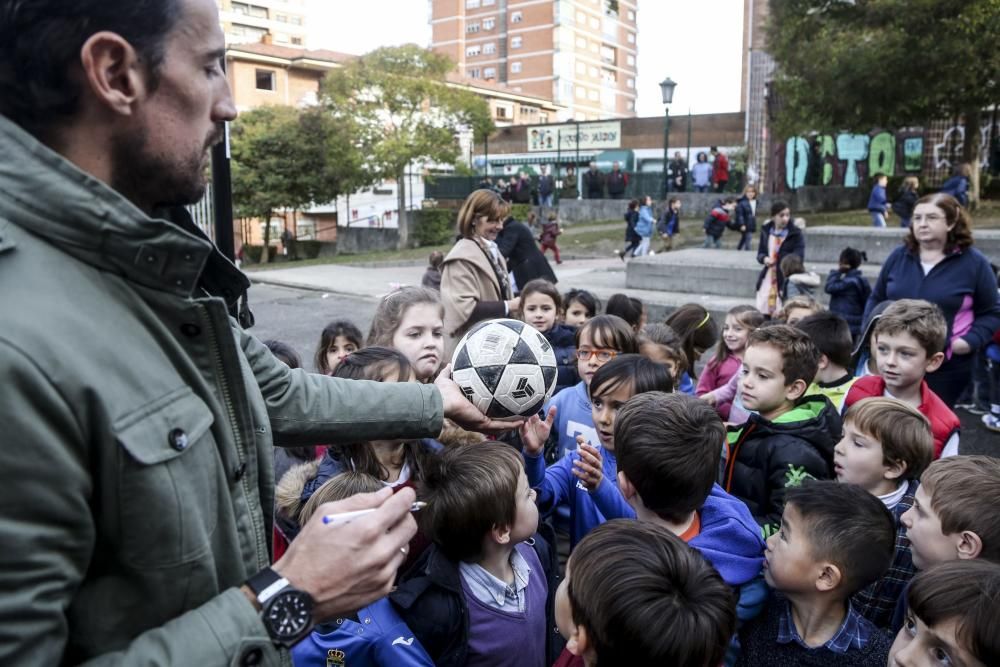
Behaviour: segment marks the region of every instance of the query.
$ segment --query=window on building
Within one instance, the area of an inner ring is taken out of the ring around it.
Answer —
[[[602,80],[606,83],[613,84],[617,84],[617,75],[615,71],[607,69],[603,69],[601,75],[602,73]]]
[[[466,57],[472,57],[480,55],[481,51],[481,47],[478,45],[471,45],[466,48]]]
[[[466,71],[469,78],[477,79],[481,77],[481,72],[480,68],[472,68]]]
[[[277,22],[282,23],[287,23],[288,19],[287,15],[281,14],[277,14],[275,18]]]
[[[542,123],[547,123],[549,122],[549,118],[547,113],[540,113],[539,116],[539,122]]]
[[[592,101],[599,101],[600,97],[599,92],[596,90],[589,90],[588,93],[588,99]]]
[[[467,9],[474,9],[480,7],[480,0],[466,0],[465,5]]]
[[[502,106],[495,107],[495,117],[499,119],[500,118],[508,118],[507,108]]]
[[[636,16],[635,11],[631,10],[628,10],[627,13],[628,20],[634,22],[636,18]]]
[[[496,79],[496,69],[493,67],[488,67],[483,70],[483,75],[485,79]]]
[[[600,29],[601,24],[598,18],[591,16],[589,20],[590,26],[593,29]]]
[[[582,26],[586,24],[586,14],[582,11],[576,11],[576,22]]]
[[[480,22],[474,22],[466,25],[466,33],[478,33],[480,30]]]
[[[577,47],[582,49],[586,49],[587,45],[587,41],[585,37],[578,36],[575,43]]]
[[[523,40],[521,36],[513,36],[510,42],[510,48],[515,49],[521,48]]]
[[[510,66],[510,72],[516,74],[521,73],[522,69],[522,62],[512,62]]]
[[[602,45],[600,49],[600,55],[603,60],[610,63],[615,64],[616,62],[616,52],[614,48],[607,46]]]
[[[301,26],[303,22],[303,20],[301,16],[290,16],[289,21],[292,25]]]
[[[627,33],[627,39],[628,43],[633,44],[635,43],[636,39],[636,38],[635,34],[630,32],[631,33]]]
[[[631,100],[627,100],[626,107],[628,111],[635,111],[635,101]]]
[[[626,60],[628,65],[631,66],[635,66],[636,63],[636,59],[634,55],[628,54],[627,55]]]
[[[576,70],[577,74],[584,75],[586,74],[587,68],[586,64],[581,61],[576,61]]]
[[[483,45],[483,54],[494,54],[496,51],[496,45],[494,42],[490,42]]]
[[[495,18],[485,18],[482,23],[483,30],[493,30],[495,26]]]
[[[628,88],[633,89],[635,88],[635,79],[633,78],[628,78],[626,84]]]
[[[294,45],[300,46],[303,45],[303,39],[304,38],[292,36],[290,41]]]
[[[268,19],[268,8],[243,2],[232,2],[232,11],[236,13],[258,18]]]
[[[599,48],[597,43],[596,42],[590,44],[590,51],[595,54],[599,52]]]
[[[593,66],[589,67],[589,75],[594,78],[597,78],[599,74],[598,68]]]
[[[275,80],[275,72],[272,70],[257,69],[255,73],[256,85],[256,90],[273,91],[276,89]]]
[[[511,14],[511,23],[519,23],[523,21],[523,15],[521,11],[516,11]]]
[[[482,4],[484,7],[487,6],[491,6],[495,4],[495,0],[482,0]]]
[[[575,86],[575,96],[580,99],[585,99],[586,95],[586,89],[580,86]]]
[[[230,37],[239,42],[259,42],[264,36],[268,34],[268,29],[234,23],[230,26]]]

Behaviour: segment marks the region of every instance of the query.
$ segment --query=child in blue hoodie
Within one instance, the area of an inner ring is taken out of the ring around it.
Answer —
[[[387,598],[382,598],[359,610],[319,625],[304,639],[291,649],[294,667],[324,667],[340,664],[363,667],[430,667],[435,664]],[[378,479],[365,473],[347,472],[331,478],[322,489],[323,503],[344,499],[354,494],[378,491],[384,486]],[[303,508],[301,518],[303,522],[308,520],[321,503],[313,502]]]
[[[551,410],[544,421],[534,416],[521,429],[525,467],[529,483],[537,492],[537,504],[542,515],[549,514],[561,506],[569,507],[569,541],[571,549],[594,527],[612,518],[633,518],[635,514],[619,491],[617,484],[617,467],[615,455],[615,421],[619,408],[634,395],[650,391],[671,392],[672,380],[667,367],[638,355],[630,354],[617,357],[596,371],[590,385],[590,395],[592,406],[592,423],[596,426],[599,447],[579,436],[577,449],[547,468],[542,454],[545,441],[554,416]]]
[[[868,203],[867,208],[870,214],[874,227],[882,228],[886,227],[886,217],[889,211],[889,207],[886,192],[886,186],[889,178],[883,173],[876,173],[873,179],[875,183],[872,189]]]
[[[759,527],[745,504],[722,489],[716,482],[720,467],[725,428],[718,414],[703,401],[684,394],[647,393],[632,399],[621,409],[615,428],[619,488],[639,520],[658,524],[665,527],[703,555],[737,594],[737,616],[740,623],[753,619],[762,609],[767,597],[767,590],[762,574],[764,544]],[[736,652],[732,652],[727,664],[732,664]]]

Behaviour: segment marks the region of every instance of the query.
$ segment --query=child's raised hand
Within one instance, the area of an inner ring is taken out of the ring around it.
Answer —
[[[545,443],[549,436],[557,410],[556,406],[552,405],[549,409],[546,417],[543,421],[537,414],[532,416],[519,428],[519,432],[524,448],[525,453],[531,456],[537,456],[542,452]]]
[[[603,478],[603,460],[598,449],[584,442],[582,436],[577,436],[579,458],[574,461],[573,475],[582,481],[587,490],[592,492],[598,488]]]

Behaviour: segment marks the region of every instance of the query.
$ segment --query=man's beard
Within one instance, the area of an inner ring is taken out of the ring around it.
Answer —
[[[155,208],[191,205],[201,200],[205,193],[207,184],[205,169],[204,152],[182,156],[169,156],[149,149],[149,129],[143,128],[123,136],[119,135],[112,140],[112,187],[148,214]],[[213,133],[212,138],[206,143],[205,150],[217,141],[218,134]]]

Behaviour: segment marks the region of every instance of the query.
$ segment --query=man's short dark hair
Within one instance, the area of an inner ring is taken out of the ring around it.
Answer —
[[[877,579],[889,568],[895,551],[895,525],[892,515],[881,500],[858,485],[813,480],[787,490],[786,507],[793,506],[802,519],[802,529],[807,535],[813,559],[832,561],[841,570],[844,598],[848,597]]]
[[[585,628],[594,648],[598,665],[720,665],[735,628],[735,600],[732,590],[706,560],[664,527],[651,523],[617,518],[595,528],[577,545],[570,559],[568,593],[574,623]]]
[[[749,334],[747,346],[766,344],[775,347],[781,352],[783,360],[782,372],[785,386],[789,386],[797,380],[803,380],[807,385],[812,383],[818,370],[819,352],[806,333],[794,327],[783,324],[777,324],[772,326],[760,327]]]
[[[56,123],[70,117],[78,111],[82,82],[77,74],[82,46],[95,33],[106,31],[116,33],[131,44],[146,68],[150,88],[155,88],[158,80],[157,74],[164,57],[166,39],[177,23],[182,13],[181,0],[0,0],[0,113],[36,136],[42,136]]]
[[[494,442],[468,443],[444,449],[441,454],[429,460],[425,466],[423,480],[419,487],[421,500],[429,503],[417,516],[421,529],[441,550],[447,557],[457,561],[469,561],[481,555],[483,539],[495,525],[511,525],[515,520],[517,500],[517,489],[523,465],[520,455],[506,443]]]
[[[844,368],[849,368],[851,364],[851,355],[853,342],[849,325],[841,315],[828,311],[822,311],[808,316],[797,322],[794,326],[807,334],[821,354],[826,356],[831,362]]]
[[[667,521],[679,522],[704,505],[718,474],[721,453],[725,440],[725,428],[716,411],[705,402],[688,395],[652,392],[633,396],[620,411],[613,427],[618,470],[624,473],[635,488],[644,506]]]
[[[970,653],[980,662],[987,665],[1000,665],[1000,635],[997,631],[997,621],[1000,617],[1000,565],[980,559],[946,561],[916,575],[908,589],[907,598],[909,612],[919,618],[925,625],[932,627],[951,622],[955,622],[955,636],[960,646]]]

